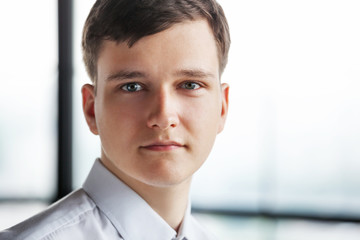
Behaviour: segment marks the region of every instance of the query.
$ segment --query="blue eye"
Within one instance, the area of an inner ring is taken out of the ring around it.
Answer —
[[[140,84],[136,83],[128,83],[124,85],[120,88],[123,90],[129,92],[134,92],[142,90],[143,88]]]
[[[181,88],[183,88],[189,90],[195,90],[201,87],[200,84],[193,82],[184,82],[186,83],[182,84]]]

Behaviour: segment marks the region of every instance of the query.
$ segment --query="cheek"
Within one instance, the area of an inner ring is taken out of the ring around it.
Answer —
[[[214,144],[217,133],[217,123],[215,115],[215,108],[204,108],[200,110],[194,108],[190,108],[187,114],[187,118],[184,124],[187,128],[187,133],[191,137],[187,139],[189,144],[189,150],[192,162],[194,169],[199,169],[201,165],[205,162],[209,155]]]
[[[100,137],[103,143],[107,145],[113,145],[117,148],[120,146],[124,146],[128,143],[130,143],[136,134],[139,130],[140,126],[144,125],[142,122],[143,118],[141,116],[143,110],[136,107],[131,104],[119,102],[117,99],[110,99],[110,98],[98,105],[97,117],[97,121],[99,132]]]
[[[121,98],[114,94],[108,94],[108,97],[106,97],[100,107],[104,112],[103,116],[106,121],[111,122],[118,125],[128,125],[128,124],[141,119],[141,115],[143,111],[141,108],[142,105],[140,100],[138,102],[125,98]]]
[[[207,99],[203,99],[202,101],[195,101],[190,103],[186,105],[184,117],[184,124],[196,139],[199,144],[203,143],[208,145],[212,143],[216,137],[219,124],[220,120],[220,110],[221,112],[220,104],[216,101],[212,100],[215,98],[211,98]]]

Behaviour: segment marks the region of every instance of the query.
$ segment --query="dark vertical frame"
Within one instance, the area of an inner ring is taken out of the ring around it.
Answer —
[[[69,193],[72,189],[72,100],[73,55],[72,37],[73,17],[73,4],[72,0],[58,0],[58,59],[59,63],[58,68],[58,157],[57,188],[56,199],[59,199]]]

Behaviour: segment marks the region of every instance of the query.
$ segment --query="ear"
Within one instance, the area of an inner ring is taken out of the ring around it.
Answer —
[[[222,83],[221,86],[222,101],[221,116],[220,122],[218,130],[218,134],[219,133],[223,130],[226,120],[228,111],[228,107],[229,101],[228,102],[229,89],[229,85],[225,83]]]
[[[98,135],[98,131],[96,123],[95,110],[94,111],[95,99],[95,93],[94,86],[90,84],[84,84],[81,90],[82,94],[82,102],[83,110],[85,118],[90,130],[93,134]]]

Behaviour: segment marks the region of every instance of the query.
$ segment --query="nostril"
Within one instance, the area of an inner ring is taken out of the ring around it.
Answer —
[[[157,128],[162,130],[166,130],[170,128],[176,128],[179,122],[178,118],[175,113],[174,115],[154,115],[149,118],[148,123],[148,127],[153,128]]]

